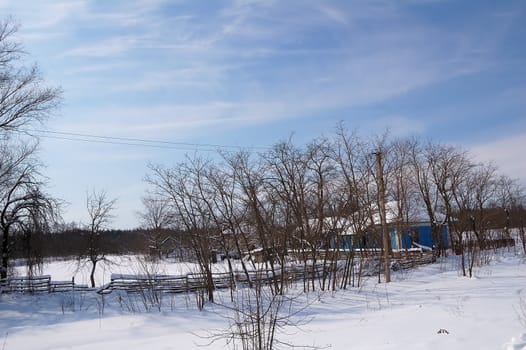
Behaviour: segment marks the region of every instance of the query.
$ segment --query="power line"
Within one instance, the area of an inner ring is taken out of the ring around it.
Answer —
[[[120,145],[141,147],[145,147],[165,149],[180,150],[196,150],[210,152],[216,151],[218,149],[206,148],[195,148],[179,146],[155,145],[156,144],[139,143],[123,142],[100,140],[94,140],[78,138],[71,138],[58,136],[46,135],[37,135],[40,137],[51,139],[63,140],[72,141],[76,141],[92,143],[107,144]]]
[[[160,148],[164,149],[185,150],[215,151],[219,149],[268,149],[268,147],[254,146],[249,146],[247,147],[221,144],[198,143],[178,142],[161,140],[145,139],[99,135],[82,133],[78,133],[46,130],[24,129],[19,131],[34,136],[46,138],[62,140],[95,143],[122,145],[130,146]]]
[[[121,141],[127,141],[145,143],[156,143],[163,144],[189,146],[196,147],[203,147],[226,148],[242,148],[239,146],[228,145],[210,144],[202,144],[194,143],[178,142],[158,140],[118,137],[79,133],[65,132],[58,131],[36,130],[28,130],[31,131],[41,133],[56,134],[61,135],[74,136],[94,138],[101,139],[105,139]]]

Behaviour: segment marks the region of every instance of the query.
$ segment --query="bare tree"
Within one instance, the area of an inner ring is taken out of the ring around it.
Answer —
[[[466,233],[469,229],[464,221],[455,220],[455,214],[459,207],[464,206],[463,201],[468,199],[462,196],[462,189],[465,188],[471,170],[473,165],[466,151],[460,149],[452,146],[435,145],[428,146],[426,152],[426,156],[430,169],[433,181],[439,195],[448,227],[450,231],[451,242],[456,250],[461,256],[461,266],[462,274],[466,277],[466,260],[464,240]]]
[[[48,117],[58,105],[60,101],[61,89],[46,86],[36,65],[29,67],[24,66],[22,59],[24,52],[22,45],[15,38],[18,26],[9,18],[0,22],[0,131],[23,131],[21,127],[41,122]]]
[[[145,235],[146,235],[151,255],[161,259],[164,251],[165,253],[165,247],[168,246],[172,238],[168,229],[175,223],[174,214],[171,209],[167,200],[162,198],[156,198],[152,196],[147,196],[142,199],[143,208],[143,212],[139,213],[139,216],[146,229]]]
[[[207,204],[210,214],[215,226],[219,228],[219,245],[227,262],[230,274],[231,282],[231,286],[235,287],[235,278],[232,260],[233,257],[242,258],[249,250],[249,241],[246,222],[247,214],[246,208],[242,205],[241,194],[237,185],[236,175],[232,168],[226,163],[224,166],[212,165],[207,172],[207,191],[201,191],[203,199]],[[246,263],[244,259],[240,259],[242,269],[250,287],[252,286],[251,278]],[[233,300],[233,293],[231,297]]]
[[[34,156],[35,146],[19,145],[17,149],[13,149],[11,144],[5,144],[0,145],[0,193],[0,227],[2,234],[0,278],[7,278],[12,249],[12,235],[26,235],[27,240],[25,240],[26,250],[29,254],[28,258],[29,266],[33,266],[35,261],[29,258],[35,257],[33,253],[34,246],[31,239],[32,234],[36,234],[41,228],[49,224],[51,220],[56,219],[58,214],[58,202],[46,194],[43,190],[44,183],[38,171],[39,165]]]
[[[344,274],[341,287],[360,285],[360,280],[363,263],[364,250],[367,246],[368,230],[371,224],[371,219],[375,201],[375,180],[373,176],[372,164],[369,160],[370,148],[355,132],[349,133],[341,123],[337,129],[334,150],[334,157],[338,166],[340,181],[340,215],[343,219],[338,230],[343,233],[347,232],[346,243],[349,249],[344,266]],[[360,255],[358,261],[355,260],[355,248],[360,248]]]
[[[338,261],[340,257],[340,249],[336,246],[337,236],[334,231],[333,227],[335,220],[340,214],[341,205],[336,199],[337,195],[338,175],[336,162],[333,157],[333,144],[326,138],[320,138],[309,143],[306,150],[307,154],[307,176],[308,182],[307,203],[311,217],[316,219],[317,225],[316,230],[320,257],[322,261],[321,278],[319,281],[319,285],[322,290],[336,288],[338,265]]]
[[[84,259],[91,263],[90,278],[91,287],[95,288],[95,279],[94,277],[97,264],[102,261],[106,261],[106,252],[102,245],[101,232],[108,227],[114,217],[113,214],[117,200],[116,198],[111,199],[105,191],[101,191],[97,192],[95,190],[87,193],[86,202],[86,207],[89,221],[87,225],[87,235],[84,250],[81,254],[80,259]]]
[[[506,175],[502,175],[497,179],[496,190],[496,199],[497,207],[504,210],[505,217],[504,222],[503,237],[506,239],[512,239],[512,230],[511,232],[512,225],[516,225],[518,228],[519,237],[524,251],[526,254],[526,243],[524,239],[524,228],[522,215],[518,214],[522,211],[525,200],[525,189],[520,185],[516,179],[512,179]]]
[[[289,244],[300,253],[304,268],[304,275],[308,276],[308,262],[312,260],[312,266],[316,266],[317,251],[319,247],[315,230],[320,227],[321,223],[314,223],[315,213],[309,211],[307,194],[308,188],[307,172],[308,156],[301,148],[295,146],[289,141],[277,143],[270,151],[263,155],[262,167],[266,170],[261,182],[252,181],[252,184],[260,183],[259,190],[262,194],[257,194],[255,186],[247,187],[252,189],[247,197],[251,199],[251,206],[256,217],[261,247],[265,250],[281,251],[283,257],[286,253],[286,242],[280,242],[280,237],[284,239],[291,237],[295,240]],[[293,228],[292,235],[285,235],[282,230],[287,227]],[[304,282],[304,289],[309,289],[309,284],[305,277]],[[270,260],[271,270],[275,271],[273,262]],[[311,287],[315,289],[315,281],[313,277]],[[254,173],[252,177],[261,176]],[[274,232],[282,232],[280,236]],[[261,170],[256,173],[261,174]]]
[[[438,254],[446,255],[446,249],[442,235],[443,228],[447,222],[445,213],[439,193],[437,185],[433,175],[434,163],[436,157],[430,155],[432,146],[423,147],[420,142],[414,141],[411,146],[410,151],[410,161],[409,165],[412,173],[412,181],[418,192],[417,204],[427,215],[431,228],[431,232],[433,239],[437,244]]]
[[[209,301],[214,301],[214,286],[212,272],[212,252],[216,243],[219,232],[218,227],[214,224],[209,207],[203,197],[203,193],[206,180],[206,173],[209,163],[202,159],[189,159],[187,163],[181,163],[175,168],[165,168],[161,166],[150,165],[151,174],[147,176],[147,182],[153,186],[155,194],[169,201],[170,205],[173,209],[174,217],[177,227],[184,231],[188,237],[202,274],[205,280],[207,296]]]
[[[24,250],[28,253],[29,273],[33,272],[32,266],[42,260],[34,259],[38,254],[35,249],[36,233],[42,231],[49,221],[56,218],[58,203],[43,191],[45,182],[39,172],[40,165],[36,156],[37,143],[32,139],[21,140],[12,133],[28,132],[22,127],[40,123],[48,117],[59,104],[61,92],[59,88],[46,87],[36,65],[28,67],[23,59],[25,53],[21,44],[16,38],[18,27],[11,18],[0,20],[0,225],[2,233],[0,278],[6,278],[13,246],[12,235],[23,235],[26,239],[21,240],[25,246]]]
[[[423,203],[419,198],[418,188],[413,180],[415,176],[412,166],[412,151],[418,142],[414,139],[400,139],[393,142],[390,146],[390,150],[386,155],[390,164],[390,170],[387,174],[387,180],[386,180],[388,196],[394,203],[396,207],[393,214],[395,215],[392,223],[395,229],[396,236],[396,244],[398,248],[402,248],[402,234],[408,232],[411,224],[415,222],[419,212],[418,207]]]
[[[215,177],[215,181],[219,189],[220,197],[222,205],[219,205],[223,213],[227,232],[230,233],[231,240],[240,258],[247,254],[250,258],[250,250],[254,245],[253,230],[249,223],[249,211],[244,198],[238,171],[240,164],[244,164],[244,152],[230,156],[223,155],[226,161],[225,167],[226,167],[225,173],[226,179]],[[241,266],[249,285],[252,286],[246,260],[241,258]],[[223,183],[220,187],[219,182]]]

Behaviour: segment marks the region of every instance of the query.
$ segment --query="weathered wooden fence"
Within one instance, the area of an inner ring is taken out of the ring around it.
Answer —
[[[50,275],[26,277],[14,277],[0,280],[0,292],[5,293],[45,293],[64,292],[78,290],[94,290],[101,294],[108,294],[116,290],[132,293],[146,291],[173,293],[186,293],[205,289],[208,284],[206,276],[200,273],[190,273],[182,276],[166,275],[135,275],[113,274],[109,283],[97,289],[91,289],[84,285],[75,284],[74,280],[68,281],[52,281]],[[211,276],[214,289],[231,288],[238,285],[248,285],[249,281],[268,284],[282,281],[290,282],[322,277],[330,272],[343,270],[338,267],[338,262],[329,262],[325,263],[321,261],[316,264],[294,264],[288,265],[283,269],[270,270],[262,269],[246,273],[242,271],[215,273]],[[392,269],[405,269],[434,262],[436,258],[432,252],[414,251],[402,251],[391,254]],[[384,263],[379,253],[367,252],[367,257],[356,256],[357,258],[367,259],[367,264],[372,266],[368,271],[380,271],[377,267]]]
[[[12,277],[0,280],[0,293],[47,293],[64,292],[76,290],[89,290],[88,285],[79,284],[75,284],[74,280],[68,281],[52,281],[50,275],[44,275],[40,276],[34,276]]]
[[[413,268],[419,265],[424,265],[433,263],[436,261],[436,257],[434,253],[429,251],[427,252],[415,250],[407,251],[401,250],[397,252],[393,252],[392,258],[392,263],[391,267],[393,270]]]
[[[199,273],[191,273],[181,276],[159,275],[132,275],[112,274],[110,282],[97,290],[98,294],[108,294],[115,290],[130,292],[138,292],[147,291],[174,293],[185,293],[205,289],[208,284],[206,276]],[[247,285],[249,281],[267,284],[284,281],[288,282],[299,281],[306,279],[319,278],[331,271],[342,271],[338,267],[334,268],[335,262],[326,263],[320,262],[314,265],[310,264],[306,265],[298,264],[287,265],[282,271],[278,267],[275,271],[269,270],[257,270],[246,273],[241,271],[235,271],[231,273],[213,273],[212,282],[215,289],[232,288],[237,285]],[[412,251],[393,252],[391,259],[393,269],[406,269],[435,262],[436,258],[432,252]],[[369,265],[379,266],[384,262],[379,255],[369,254],[368,261]],[[376,266],[368,270],[380,271]]]

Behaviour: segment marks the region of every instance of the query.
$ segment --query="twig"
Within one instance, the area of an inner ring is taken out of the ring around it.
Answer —
[[[4,338],[2,349],[3,350],[5,350],[7,340],[9,332],[6,332]]]

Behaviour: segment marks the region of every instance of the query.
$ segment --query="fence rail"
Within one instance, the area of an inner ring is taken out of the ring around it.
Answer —
[[[108,294],[115,290],[125,291],[129,293],[141,292],[146,290],[158,292],[183,293],[206,289],[209,282],[204,274],[198,273],[190,273],[182,276],[158,275],[130,275],[112,274],[110,282],[97,290],[98,294]],[[321,262],[314,265],[310,264],[306,265],[300,264],[289,265],[281,271],[278,267],[274,272],[270,270],[244,271],[235,271],[231,273],[212,273],[212,281],[215,289],[230,288],[242,284],[247,284],[251,281],[268,284],[285,281],[289,282],[315,278],[321,278],[328,273],[336,271],[341,272],[341,268],[334,262],[325,263]],[[431,252],[423,252],[419,250],[409,251],[393,252],[391,259],[393,269],[406,269],[435,262],[437,257]],[[368,252],[367,264],[373,267],[368,270],[379,271],[378,266],[383,263],[378,251],[376,255]],[[367,273],[365,270],[361,272]]]
[[[90,290],[87,285],[79,284],[75,284],[73,280],[69,281],[52,281],[50,275],[44,275],[40,276],[34,276],[12,277],[0,280],[0,293],[45,293],[66,292],[76,290]]]
[[[109,283],[97,289],[90,289],[87,285],[75,284],[74,280],[68,281],[52,281],[49,275],[25,277],[13,277],[0,280],[0,293],[46,293],[65,292],[77,290],[93,290],[100,294],[108,294],[115,290],[131,293],[138,293],[147,290],[170,293],[186,293],[205,289],[209,283],[206,275],[199,273],[190,273],[185,275],[176,276],[172,275],[135,275],[113,274]],[[237,285],[247,285],[251,282],[257,282],[269,284],[274,283],[298,281],[305,279],[321,278],[331,272],[342,272],[337,262],[326,262],[321,261],[316,264],[298,264],[288,265],[282,269],[250,271],[245,272],[241,271],[217,273],[213,273],[211,277],[215,289],[232,288]],[[408,251],[393,252],[391,259],[393,269],[405,269],[434,262],[436,258],[432,252]],[[379,271],[379,267],[383,262],[380,256],[380,252],[369,251],[364,258],[367,265],[372,266],[369,271]]]

